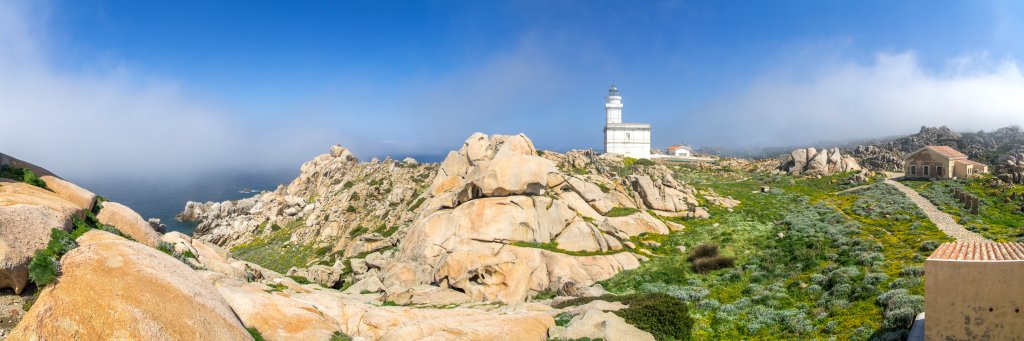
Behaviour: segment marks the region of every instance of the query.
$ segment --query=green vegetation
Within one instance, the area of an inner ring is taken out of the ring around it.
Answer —
[[[597,185],[602,192],[605,193],[610,193],[611,189],[604,184],[602,183],[597,183]]]
[[[60,228],[51,229],[50,239],[44,249],[36,250],[29,266],[29,277],[40,289],[53,282],[58,277],[60,270],[60,258],[78,246],[76,239],[92,229],[97,229],[109,232],[127,239],[132,240],[113,227],[99,223],[95,216],[102,207],[98,202],[91,211],[85,211],[85,220],[72,216],[72,222],[75,227],[70,233]]]
[[[851,173],[814,178],[798,178],[782,175],[769,175],[722,167],[709,171],[685,166],[673,166],[678,179],[741,201],[732,211],[710,206],[711,219],[685,220],[686,231],[651,238],[662,244],[650,250],[658,255],[636,269],[623,272],[601,283],[608,291],[622,295],[642,293],[660,293],[674,297],[687,304],[693,317],[693,339],[827,339],[856,340],[905,338],[908,330],[907,317],[920,312],[923,281],[919,270],[926,256],[941,242],[950,240],[929,221],[900,193],[885,185],[872,185],[854,191],[835,193],[858,185],[849,180]],[[696,266],[696,259],[722,258]],[[760,193],[762,185],[772,188],[768,193]],[[684,222],[681,218],[661,217],[666,220]],[[677,249],[680,245],[688,248],[686,255]]]
[[[608,255],[626,251],[626,250],[592,251],[571,251],[558,248],[558,243],[553,241],[548,243],[521,241],[515,241],[510,244],[514,246],[532,248],[537,248],[553,252],[577,256]]]
[[[400,227],[401,226],[395,225],[390,226],[392,227],[385,227],[385,225],[381,225],[377,230],[377,232],[381,234],[384,237],[389,237],[392,235],[396,232],[397,232]]]
[[[187,265],[192,266],[188,259],[193,259],[197,258],[195,254],[188,250],[183,253],[177,252],[174,248],[174,244],[167,242],[160,241],[158,245],[157,249],[164,253],[173,257],[186,264]]]
[[[620,302],[629,306],[625,309],[613,312],[623,318],[628,323],[650,333],[658,340],[690,340],[694,320],[690,317],[688,308],[685,302],[678,298],[662,293],[642,293],[617,296],[618,295],[608,295],[596,297],[577,298],[555,305],[555,309],[584,304],[596,300],[601,300],[613,302]]]
[[[236,258],[257,264],[279,273],[286,273],[291,267],[306,267],[312,261],[325,255],[322,248],[317,248],[311,245],[302,245],[291,242],[292,235],[297,229],[306,223],[302,220],[295,220],[268,235],[262,236],[246,243],[235,246],[231,251]]]
[[[368,232],[369,232],[369,228],[365,227],[365,226],[361,225],[357,226],[349,232],[349,236],[352,237],[356,237],[364,234]]]
[[[1001,184],[990,176],[978,178],[935,181],[903,181],[904,184],[914,189],[934,204],[941,210],[953,216],[964,227],[994,241],[1024,241],[1024,186],[1014,186]],[[957,199],[953,193],[958,190],[968,193],[979,199],[978,214],[973,214]]]
[[[422,204],[426,199],[426,197],[420,197],[420,198],[416,200],[413,204],[409,206],[408,211],[412,212],[422,205]]]
[[[639,209],[634,208],[620,207],[614,207],[605,215],[608,217],[621,217],[631,215],[635,213],[639,212]]]
[[[255,328],[249,327],[251,328],[246,328],[246,329],[254,340],[255,341],[266,341],[262,336],[259,331]]]
[[[0,178],[6,178],[36,186],[41,188],[48,189],[45,182],[36,175],[32,170],[25,168],[12,168],[8,166],[2,166],[0,169]]]
[[[718,246],[713,244],[702,244],[697,246],[687,259],[691,264],[691,269],[696,273],[705,274],[711,271],[732,267],[734,263],[734,258],[720,255],[718,250]]]
[[[313,283],[306,278],[301,276],[294,275],[292,276],[287,276],[296,282],[300,284],[310,284]]]
[[[349,341],[353,340],[353,338],[339,331],[340,332],[335,332],[330,339],[330,341]]]
[[[588,169],[584,168],[574,168],[573,170],[572,168],[572,173],[579,175],[585,175],[590,174],[590,171]]]
[[[271,289],[264,290],[269,293],[270,293],[283,291],[287,289],[287,286],[283,285],[284,284],[270,283],[265,284]]]

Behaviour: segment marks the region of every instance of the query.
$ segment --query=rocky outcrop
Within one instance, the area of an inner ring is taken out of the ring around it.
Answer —
[[[35,251],[46,246],[52,229],[56,228],[70,230],[73,216],[82,217],[82,208],[76,204],[68,201],[47,190],[23,183],[0,179],[0,288],[10,288],[20,294],[28,282],[28,265]]]
[[[539,153],[527,136],[484,135],[479,133],[471,135],[458,150],[451,152],[440,165],[391,161],[360,163],[339,146],[303,165],[299,177],[287,186],[243,200],[214,203],[188,203],[180,218],[199,222],[195,238],[229,248],[273,234],[281,228],[288,229],[292,245],[332,249],[330,254],[288,271],[326,285],[338,285],[332,274],[340,273],[337,260],[345,256],[352,270],[341,279],[349,293],[374,292],[395,300],[416,301],[410,293],[454,291],[474,301],[497,300],[517,303],[540,291],[553,290],[568,280],[586,286],[637,266],[644,257],[636,255],[628,239],[642,233],[665,234],[682,226],[670,226],[650,213],[696,217],[706,216],[692,188],[675,180],[673,171],[661,165],[634,167],[631,175],[607,172],[622,167],[623,160],[600,157],[578,151],[562,154],[551,152]],[[628,216],[606,217],[617,208],[636,211]],[[575,256],[572,252],[590,252],[589,256]],[[419,290],[428,285],[442,290]]]
[[[119,203],[107,201],[101,204],[102,208],[96,217],[100,223],[113,226],[126,235],[139,242],[152,247],[156,247],[160,240],[160,234],[154,230],[150,223],[132,209]]]
[[[824,149],[819,151],[814,148],[807,148],[805,149],[797,149],[791,152],[783,162],[779,166],[779,170],[794,175],[806,175],[810,176],[821,175],[830,175],[836,173],[854,171],[862,169],[854,157],[847,155],[842,155],[840,150],[836,148]]]
[[[246,340],[251,339],[226,302],[210,284],[181,262],[156,250],[105,232],[93,230],[78,239],[80,246],[61,258],[62,274],[55,284],[44,289],[31,309],[9,336],[7,340],[114,339]]]

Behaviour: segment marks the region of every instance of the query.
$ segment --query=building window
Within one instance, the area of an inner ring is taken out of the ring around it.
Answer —
[[[936,167],[936,176],[942,177],[946,177],[945,176],[943,172],[943,168],[941,166],[937,166],[939,167]]]
[[[911,175],[917,175],[917,169],[916,165],[912,165],[911,168]]]
[[[927,165],[923,167],[923,175],[925,176],[929,176],[929,165],[928,167]]]

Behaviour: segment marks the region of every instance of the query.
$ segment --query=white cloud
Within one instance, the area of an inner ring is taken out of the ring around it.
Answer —
[[[1024,125],[1024,75],[1014,60],[993,60],[984,53],[951,59],[943,71],[930,71],[923,67],[913,52],[898,53],[877,53],[872,62],[865,64],[847,61],[827,64],[823,67],[808,65],[780,65],[779,70],[817,70],[811,74],[783,71],[772,72],[761,76],[748,87],[720,98],[690,116],[693,120],[682,131],[709,145],[756,146],[774,146],[877,137],[913,133],[922,125],[934,126],[945,125],[960,131],[991,129],[1009,125]]]

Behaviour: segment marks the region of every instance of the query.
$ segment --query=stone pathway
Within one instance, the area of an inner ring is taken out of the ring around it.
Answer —
[[[915,203],[926,216],[944,233],[960,242],[970,241],[977,242],[989,241],[976,233],[966,230],[963,226],[956,222],[954,218],[948,214],[940,210],[928,200],[911,188],[904,185],[891,178],[884,181],[885,183],[894,187],[904,193],[911,201]]]

